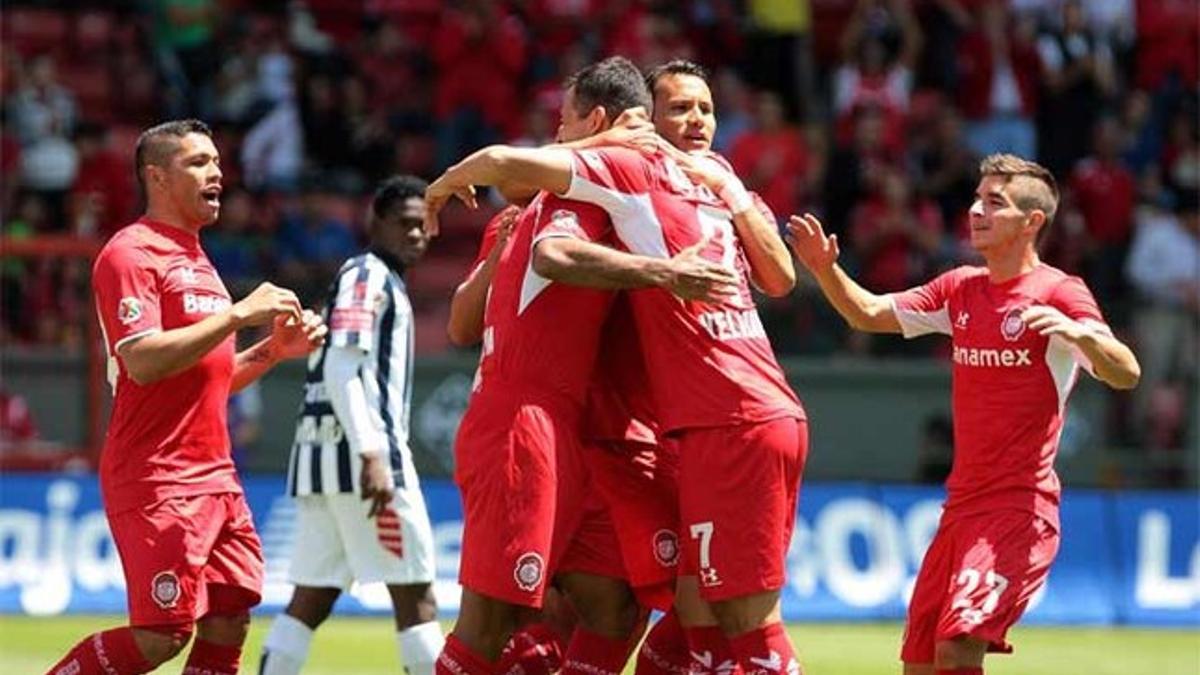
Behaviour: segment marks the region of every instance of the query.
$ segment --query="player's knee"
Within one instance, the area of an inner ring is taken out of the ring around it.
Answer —
[[[633,633],[641,614],[633,592],[624,581],[597,576],[572,574],[563,580],[564,588],[579,616],[580,623],[589,630],[612,638],[625,638]]]
[[[987,643],[973,638],[963,637],[950,640],[938,641],[935,646],[935,664],[937,669],[971,668],[981,666],[987,649]]]
[[[763,593],[711,603],[711,608],[723,633],[728,636],[741,635],[779,620],[778,611],[779,594],[775,590]]]
[[[145,660],[156,666],[172,659],[184,649],[190,640],[194,630],[194,623],[184,623],[137,627],[132,630],[134,639]]]
[[[411,626],[436,620],[437,606],[431,583],[419,584],[389,585],[388,589],[392,599],[397,628],[401,630]]]
[[[297,587],[285,611],[289,615],[300,621],[310,628],[315,629],[329,616],[336,601],[340,595],[340,589],[332,588],[321,588]]]
[[[243,643],[248,633],[250,621],[250,616],[248,610],[235,614],[207,615],[198,622],[198,635],[208,641],[227,645]]]

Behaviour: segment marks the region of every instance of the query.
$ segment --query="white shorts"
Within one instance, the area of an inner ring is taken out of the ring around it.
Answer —
[[[431,583],[435,576],[432,528],[420,489],[397,489],[389,513],[368,519],[369,503],[355,494],[304,495],[296,497],[297,511],[296,537],[288,580],[298,586],[349,589],[353,582],[383,582],[389,585]]]

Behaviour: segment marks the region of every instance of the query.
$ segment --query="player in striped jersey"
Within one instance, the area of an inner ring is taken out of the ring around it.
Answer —
[[[325,347],[311,356],[288,472],[288,493],[296,498],[298,529],[290,575],[297,588],[285,612],[276,619],[265,641],[260,670],[261,675],[295,675],[303,666],[314,630],[328,616],[337,597],[354,582],[385,582],[392,597],[401,656],[409,675],[429,675],[443,642],[431,586],[434,576],[432,531],[408,444],[413,362],[413,317],[404,282],[404,271],[422,257],[429,241],[422,229],[425,183],[416,177],[402,176],[387,179],[376,192],[370,214],[370,250],[346,261],[331,286],[324,315],[332,333]]]

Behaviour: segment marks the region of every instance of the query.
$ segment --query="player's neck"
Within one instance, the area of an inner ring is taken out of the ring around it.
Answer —
[[[151,203],[147,208],[143,218],[178,229],[198,238],[200,226],[189,225],[187,219],[181,217],[176,210]]]
[[[1017,250],[1000,252],[990,255],[984,255],[989,272],[989,278],[992,283],[1003,283],[1028,273],[1040,265],[1041,261],[1035,249],[1030,245]]]

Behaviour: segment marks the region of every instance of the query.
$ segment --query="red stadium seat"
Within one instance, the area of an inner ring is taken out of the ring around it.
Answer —
[[[5,11],[4,32],[4,41],[23,55],[30,55],[46,51],[56,51],[66,46],[70,28],[68,15],[60,11],[24,8],[14,8]]]
[[[77,15],[75,23],[75,33],[74,48],[77,58],[85,59],[106,53],[112,45],[115,21],[114,15],[100,11],[85,11]]]
[[[72,65],[64,64],[59,69],[59,82],[75,95],[82,117],[95,121],[104,122],[112,120],[112,78],[107,68],[104,64],[82,65]]]

